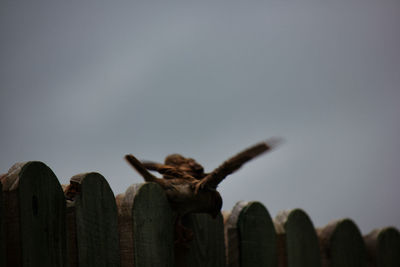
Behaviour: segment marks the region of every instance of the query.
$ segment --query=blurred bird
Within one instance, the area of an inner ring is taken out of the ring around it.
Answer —
[[[271,139],[267,141],[259,143],[242,151],[224,162],[218,167],[210,173],[204,173],[204,168],[192,158],[186,158],[178,154],[173,154],[166,157],[164,164],[146,161],[141,162],[131,154],[125,156],[125,158],[139,174],[143,177],[146,182],[153,182],[159,184],[164,190],[174,212],[176,212],[176,228],[183,228],[183,232],[177,229],[178,240],[189,241],[192,237],[192,233],[183,227],[181,220],[183,216],[192,213],[208,213],[215,219],[220,212],[222,205],[222,199],[219,193],[216,189],[219,184],[226,177],[236,171],[244,164],[254,158],[274,148],[280,143],[280,139]],[[158,178],[147,170],[156,171],[163,175],[163,178]]]

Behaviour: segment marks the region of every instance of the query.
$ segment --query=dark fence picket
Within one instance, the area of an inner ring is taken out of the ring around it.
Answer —
[[[74,266],[97,267],[120,267],[119,247],[118,224],[118,214],[114,195],[107,181],[101,174],[92,172],[80,174],[72,177],[70,181],[70,186],[74,188],[73,202],[68,200],[68,214],[72,219],[67,222],[74,225],[68,225],[68,236],[70,253],[75,251],[76,255],[70,255],[71,258],[76,260],[71,261],[70,267]]]
[[[45,267],[62,266],[67,266],[65,213],[66,205],[62,189],[55,175],[50,168],[41,162],[29,162],[15,164],[6,176],[2,178],[4,201],[4,210],[8,210],[6,216],[4,217],[7,260],[6,266],[41,266]]]
[[[227,215],[225,226],[225,236],[227,251],[227,259],[229,267],[237,266],[248,267],[256,266],[265,267],[277,267],[277,251],[276,244],[277,240],[273,222],[266,208],[260,202],[242,202],[237,203],[228,217]]]
[[[122,266],[148,267],[155,266],[163,266],[170,267],[174,266],[174,260],[172,212],[170,206],[163,190],[160,186],[154,183],[145,183],[130,186],[123,195],[117,196],[117,200],[119,213],[121,257],[121,262]]]
[[[369,266],[376,267],[400,267],[400,233],[396,228],[392,227],[385,227],[387,228],[377,229],[373,231],[369,234],[364,237],[365,243],[367,247],[368,254],[368,258]]]
[[[319,251],[318,239],[312,222],[306,213],[300,209],[293,209],[295,210],[283,211],[278,214],[275,219],[275,225],[278,235],[279,257],[279,266],[296,267],[321,267],[321,261]]]
[[[209,214],[192,214],[186,219],[185,224],[189,228],[193,230],[194,235],[193,240],[188,243],[176,248],[177,249],[176,253],[182,253],[182,249],[185,253],[184,258],[184,264],[180,263],[180,266],[200,267],[204,266],[215,267],[225,267],[225,257],[224,234],[224,230],[223,219],[221,214],[214,219]],[[187,246],[186,249],[181,246]]]
[[[352,220],[348,219],[341,220],[335,221],[322,228],[317,230],[320,242],[322,262],[324,267],[367,267],[367,262],[366,251],[363,239],[358,228]]]

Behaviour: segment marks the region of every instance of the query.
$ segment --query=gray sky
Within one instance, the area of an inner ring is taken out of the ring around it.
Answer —
[[[400,2],[385,0],[298,0],[189,2],[185,1],[63,1],[15,1],[3,0],[0,4],[0,118],[1,126],[0,151],[0,172],[5,172],[17,161],[41,160],[51,167],[62,183],[68,183],[70,177],[81,172],[98,171],[107,178],[115,194],[124,192],[129,185],[143,181],[122,159],[127,152],[143,159],[162,161],[167,154],[178,153],[195,158],[209,171],[231,155],[252,144],[273,136],[282,136],[286,141],[279,149],[253,161],[223,182],[220,187],[225,209],[230,209],[238,200],[257,200],[262,202],[274,217],[280,210],[300,207],[308,213],[316,226],[322,226],[334,219],[351,217],[365,234],[374,228],[392,225],[400,227],[399,201],[400,145],[400,33]]]

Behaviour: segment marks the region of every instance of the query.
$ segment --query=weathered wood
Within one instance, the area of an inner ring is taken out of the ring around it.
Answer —
[[[193,241],[175,246],[175,254],[173,245],[174,219],[164,191],[157,184],[149,183],[130,186],[125,194],[120,194],[115,198],[106,180],[98,173],[81,174],[70,179],[74,187],[74,197],[66,202],[61,188],[54,173],[41,161],[15,164],[6,175],[0,175],[0,266],[67,266],[71,267],[78,266],[191,266],[285,266],[362,267],[400,267],[400,234],[397,229],[390,227],[373,231],[363,239],[356,225],[349,219],[334,222],[318,230],[319,242],[310,218],[300,209],[279,213],[275,220],[276,233],[268,212],[262,204],[257,202],[239,202],[231,212],[224,212],[224,220],[220,214],[215,220],[206,214],[198,214],[187,216],[182,223],[194,231]],[[174,256],[178,255],[179,262],[174,265]],[[224,232],[227,239],[224,245]]]
[[[65,213],[66,206],[63,191],[56,177],[49,167],[40,162],[17,163],[12,167],[7,175],[2,179],[5,204],[8,213],[5,219],[5,226],[7,246],[7,266],[67,266],[66,242]]]
[[[366,267],[367,262],[366,259],[366,251],[363,239],[358,228],[352,220],[348,219],[344,219],[332,222],[326,226],[318,230],[318,234],[320,242],[322,262],[324,267]]]
[[[3,191],[4,210],[7,211],[4,215],[4,225],[5,241],[6,245],[5,249],[6,257],[6,266],[14,266],[18,267],[22,266],[21,246],[20,221],[19,206],[18,193],[15,189],[14,191]]]
[[[4,222],[4,214],[3,197],[2,183],[0,182],[0,266],[5,266],[6,262],[5,243]],[[5,177],[5,175],[0,175],[0,181],[2,177]]]
[[[169,203],[162,188],[156,184],[152,183],[144,183],[130,186],[127,190],[124,195],[117,196],[119,217],[121,256],[121,266],[133,266],[138,267],[147,266],[166,266],[170,267],[174,266],[173,234],[172,213]]]
[[[77,242],[77,235],[76,216],[75,207],[71,206],[71,202],[67,199],[66,221],[67,239],[67,243],[68,261],[69,267],[75,267],[79,266]]]
[[[393,227],[388,227],[381,229],[376,229],[366,236],[364,238],[368,253],[369,266],[378,267],[400,267],[400,234],[398,230]]]
[[[225,224],[225,238],[227,250],[227,261],[229,267],[236,266],[240,266],[244,267],[251,266],[270,266],[276,267],[277,263],[276,234],[272,220],[266,208],[260,202],[238,202],[233,209],[228,218]]]
[[[306,213],[300,209],[295,209],[288,211],[283,211],[278,214],[275,219],[275,227],[278,234],[278,244],[280,251],[278,251],[279,256],[279,266],[298,267],[320,267],[321,263],[319,251],[318,239],[312,222]]]
[[[77,260],[77,266],[92,267],[111,266],[120,267],[119,248],[118,223],[118,214],[114,195],[107,181],[101,174],[92,172],[80,174],[72,177],[70,181],[70,187],[74,187],[74,195],[69,196],[73,200],[68,202],[69,209],[68,216],[69,222],[76,225],[68,225],[69,233],[69,249],[77,252],[76,256],[70,255],[73,260]]]
[[[194,236],[192,241],[187,244],[187,253],[185,256],[185,265],[178,265],[180,266],[197,267],[195,266],[224,267],[225,265],[224,229],[223,220],[221,213],[214,219],[208,214],[191,214],[186,217],[184,221],[184,225],[193,230]]]
[[[125,194],[119,194],[116,196],[116,200],[118,211],[118,225],[119,237],[120,257],[121,267],[132,267],[134,263],[133,240],[133,229],[132,212],[132,208],[133,200],[125,200]]]

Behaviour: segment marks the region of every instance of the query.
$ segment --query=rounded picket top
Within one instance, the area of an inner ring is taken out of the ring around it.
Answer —
[[[134,267],[149,266],[174,266],[173,227],[173,221],[171,208],[164,191],[160,186],[154,183],[144,183],[131,186],[127,189],[121,202],[120,211],[123,214],[132,214],[132,219]]]
[[[280,257],[280,262],[286,262],[288,267],[321,267],[321,261],[319,251],[318,239],[312,222],[308,215],[302,209],[293,209],[295,210],[283,211],[278,214],[275,219],[275,224],[276,230],[279,236],[284,238],[283,243],[286,244],[280,247],[281,251],[278,252]]]
[[[9,247],[16,250],[6,254],[8,263],[15,261],[24,266],[66,266],[67,259],[66,250],[66,234],[65,215],[66,205],[62,188],[52,170],[42,162],[33,161],[25,163],[17,163],[12,167],[7,175],[2,181],[4,186],[3,190],[10,192],[16,192],[16,195],[10,193],[7,197],[8,205],[15,205],[12,203],[18,203],[16,208],[19,209],[19,218],[15,218],[20,224],[19,229],[15,233],[16,237],[10,238],[19,238],[15,244],[20,244],[21,248],[15,247]],[[14,232],[14,221],[7,225],[7,231]],[[10,257],[20,257],[20,259],[10,259]]]
[[[322,249],[321,250],[323,259],[327,266],[334,267],[365,267],[367,264],[366,250],[362,236],[356,224],[351,219],[344,219],[332,222],[318,231]]]
[[[249,202],[243,209],[239,216],[237,224],[241,240],[240,245],[241,251],[242,264],[246,266],[277,266],[276,235],[276,234],[273,222],[265,206],[258,202]]]
[[[364,238],[367,247],[368,253],[368,257],[370,262],[373,266],[382,267],[389,267],[400,266],[400,233],[396,228],[392,227],[387,227],[382,229],[377,229],[373,231]]]
[[[114,195],[106,179],[99,173],[92,172],[75,175],[71,178],[70,185],[76,195],[68,197],[73,197],[73,205],[75,213],[76,237],[76,245],[78,260],[78,266],[120,266],[119,251],[118,220],[118,214]]]
[[[235,205],[226,222],[226,228],[228,253],[229,266],[277,266],[277,252],[276,245],[277,239],[274,225],[269,213],[263,204],[259,202],[246,202],[240,201]]]

